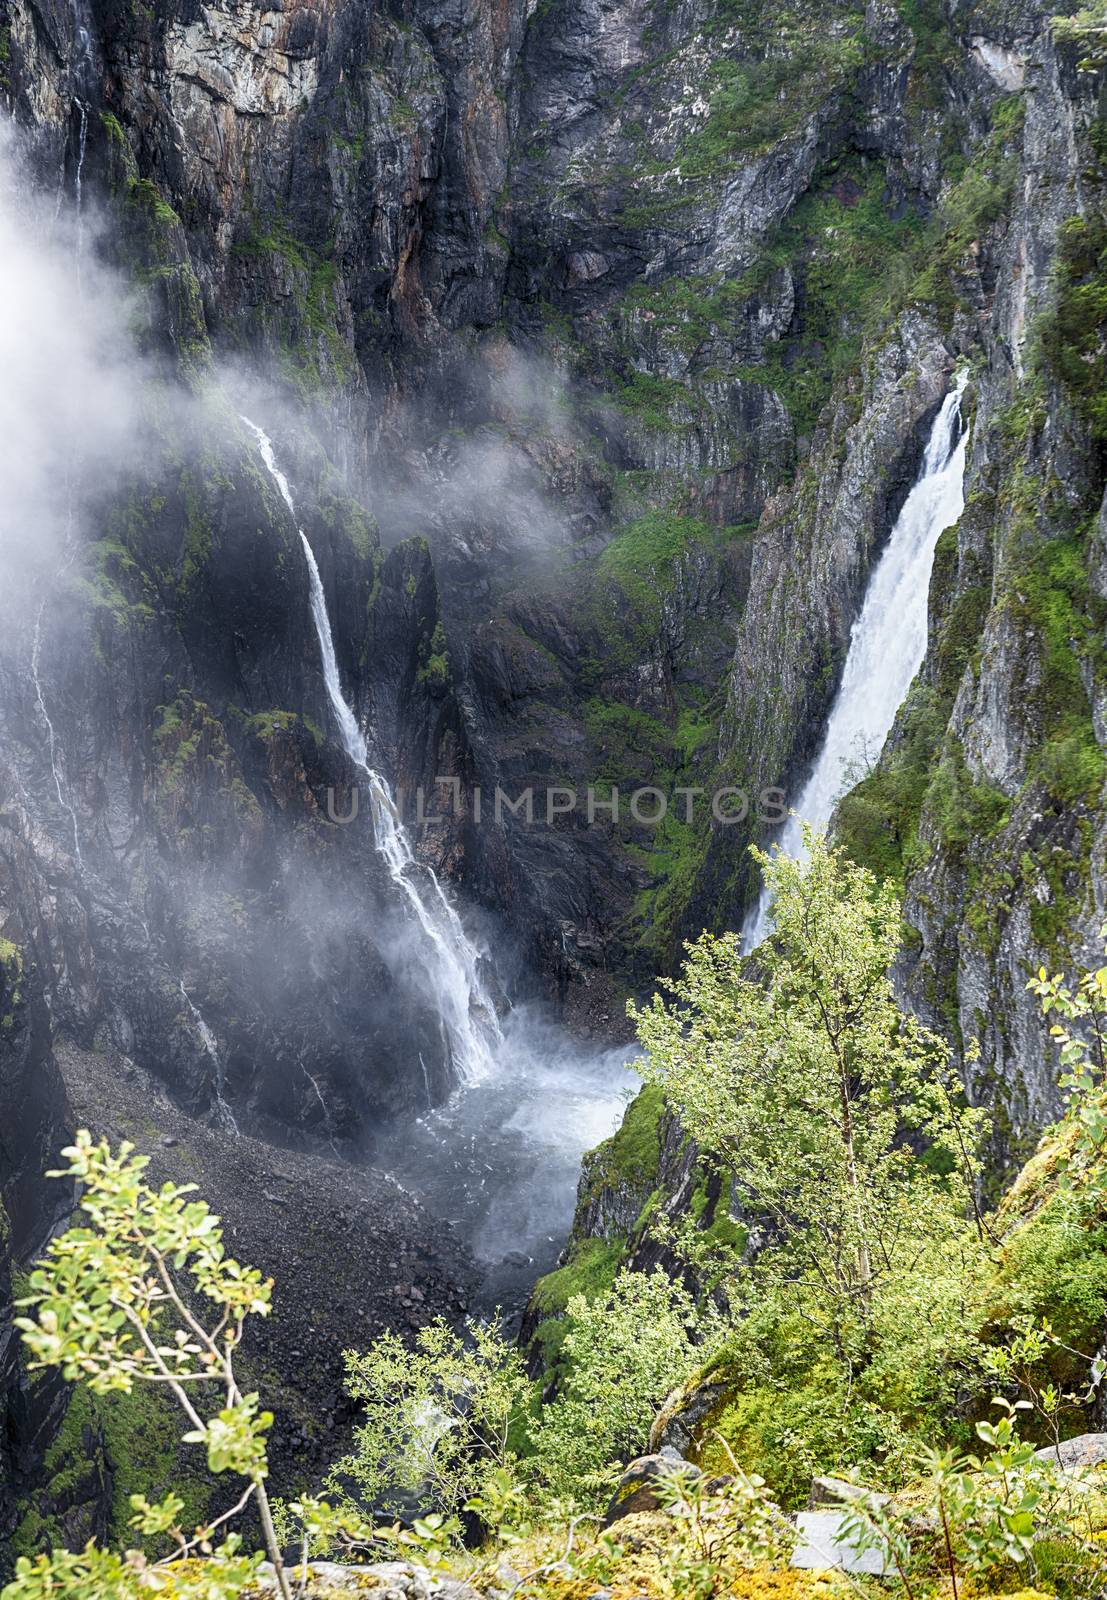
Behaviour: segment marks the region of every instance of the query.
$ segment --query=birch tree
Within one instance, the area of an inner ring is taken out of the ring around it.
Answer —
[[[946,1042],[898,1007],[890,977],[903,932],[896,892],[807,829],[805,862],[755,851],[771,890],[775,931],[751,963],[743,960],[737,935],[704,936],[688,946],[683,971],[643,1008],[629,1007],[647,1056],[641,1072],[661,1087],[684,1128],[722,1169],[757,1244],[740,1271],[759,1277],[831,1340],[838,1355],[853,1367],[870,1354],[882,1295],[909,1280],[930,1253],[962,1231],[971,1212],[982,1116],[965,1105]]]

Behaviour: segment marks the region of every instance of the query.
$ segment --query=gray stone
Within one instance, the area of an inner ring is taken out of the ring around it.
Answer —
[[[859,1552],[844,1540],[845,1513],[832,1511],[805,1511],[797,1515],[798,1540],[791,1560],[791,1567],[812,1570],[838,1570],[879,1575],[891,1569],[887,1550],[875,1548]]]
[[[1090,1470],[1107,1464],[1107,1432],[1087,1432],[1064,1441],[1055,1447],[1051,1445],[1034,1452],[1037,1459],[1054,1463],[1067,1473]]]
[[[885,1505],[891,1497],[881,1494],[875,1494],[847,1481],[828,1475],[813,1477],[807,1509],[812,1511],[825,1507],[839,1507],[844,1503],[859,1499],[863,1494]]]
[[[617,1521],[634,1513],[658,1509],[659,1502],[651,1486],[661,1479],[679,1472],[698,1480],[704,1475],[671,1446],[665,1446],[657,1453],[638,1458],[630,1463],[621,1477],[605,1514],[605,1526],[610,1526]]]

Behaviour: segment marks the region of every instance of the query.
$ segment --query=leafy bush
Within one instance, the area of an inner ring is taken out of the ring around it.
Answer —
[[[83,1184],[80,1208],[89,1220],[54,1239],[31,1279],[17,1324],[29,1354],[30,1371],[56,1367],[68,1381],[83,1381],[95,1394],[130,1393],[137,1384],[157,1385],[173,1396],[191,1427],[184,1440],[204,1447],[212,1475],[231,1472],[247,1480],[245,1490],[231,1509],[188,1537],[178,1524],[184,1502],[171,1492],[157,1506],[134,1494],[134,1524],[144,1536],[171,1548],[159,1564],[178,1563],[196,1552],[213,1557],[226,1595],[239,1593],[256,1564],[240,1562],[240,1535],[230,1532],[217,1549],[214,1536],[252,1503],[256,1506],[283,1600],[291,1600],[266,1491],[267,1464],[264,1437],[273,1420],[254,1393],[241,1394],[233,1363],[248,1317],[269,1314],[272,1283],[226,1256],[220,1224],[204,1202],[190,1199],[192,1187],[167,1184],[155,1192],[142,1178],[149,1161],[124,1142],[117,1156],[83,1130],[63,1153],[69,1164],[59,1175]],[[117,1558],[89,1549],[79,1559],[57,1554],[18,1564],[16,1596],[75,1591],[127,1594],[123,1579],[129,1564],[137,1586],[139,1569],[125,1558],[118,1563],[118,1590],[112,1591],[103,1576]]]
[[[464,1339],[439,1318],[419,1331],[412,1349],[391,1331],[380,1336],[365,1353],[346,1352],[347,1390],[363,1407],[353,1452],[338,1462],[329,1475],[328,1487],[344,1500],[355,1487],[361,1499],[376,1506],[405,1491],[444,1516],[459,1516],[476,1496],[486,1495],[499,1474],[513,1474],[517,1459],[511,1443],[525,1415],[529,1385],[518,1350],[505,1341],[500,1324],[468,1321]]]
[[[703,1340],[706,1328],[688,1293],[658,1270],[650,1274],[622,1272],[608,1293],[590,1301],[580,1294],[569,1300],[563,1351],[569,1368],[562,1394],[543,1410],[530,1432],[535,1454],[534,1470],[543,1489],[551,1497],[588,1508],[603,1504],[619,1475],[620,1465],[644,1448],[656,1410],[666,1395],[701,1363],[708,1347],[692,1343],[693,1337]]]
[[[740,1298],[799,1312],[848,1367],[864,1368],[873,1358],[884,1317],[910,1287],[921,1258],[959,1237],[975,1179],[982,1114],[965,1107],[945,1042],[898,1009],[890,980],[902,928],[896,893],[806,830],[807,864],[755,851],[771,891],[775,932],[759,953],[760,974],[745,972],[737,935],[703,936],[689,947],[684,972],[645,1008],[628,1007],[647,1055],[641,1073],[661,1087],[685,1130],[729,1173],[740,1207],[767,1235],[763,1247],[736,1267],[732,1282]]]

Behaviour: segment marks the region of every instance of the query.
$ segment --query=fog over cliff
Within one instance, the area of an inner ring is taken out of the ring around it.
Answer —
[[[129,330],[129,292],[125,281],[101,265],[96,247],[98,227],[86,208],[79,217],[66,197],[46,195],[32,186],[17,129],[0,123],[0,291],[6,311],[0,325],[0,468],[5,486],[0,511],[0,556],[6,619],[5,648],[11,648],[33,591],[45,592],[67,560],[77,558],[88,531],[87,520],[92,497],[111,491],[136,440],[142,370]]]

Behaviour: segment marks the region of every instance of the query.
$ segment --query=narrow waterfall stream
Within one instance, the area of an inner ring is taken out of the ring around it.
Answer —
[[[73,191],[75,230],[73,261],[78,302],[83,300],[84,213],[83,174],[87,150],[88,120],[87,85],[94,68],[91,38],[79,0],[72,0],[72,22],[77,51],[75,66],[71,69],[73,81],[72,106],[78,117],[77,144]],[[44,624],[51,597],[49,593],[38,603],[32,630],[29,666],[36,710],[46,732],[48,758],[59,807],[67,816],[72,834],[74,863],[81,876],[84,870],[77,813],[63,769],[56,728],[49,711],[41,666]],[[75,533],[74,466],[72,458],[66,462],[65,476],[67,505],[65,558],[59,573],[63,577],[73,565],[80,547]],[[60,215],[65,192],[65,169],[64,156],[54,211],[55,223]],[[0,193],[0,200],[10,204],[13,197]],[[51,571],[51,580],[55,582],[59,571]]]
[[[93,57],[91,23],[84,0],[72,0],[72,20],[76,53],[72,71],[72,107],[76,110],[78,122],[74,174],[74,203],[76,230],[75,247],[75,267],[79,294],[82,286],[85,226],[83,191],[83,181],[88,139],[89,108],[93,97],[95,64]]]
[[[367,744],[352,709],[343,694],[323,586],[312,547],[299,524],[290,485],[277,464],[270,438],[246,417],[241,418],[258,442],[259,452],[297,526],[303,546],[309,574],[311,608],[321,654],[325,686],[344,749],[362,775],[369,794],[376,847],[420,934],[419,956],[444,1028],[456,1081],[471,1082],[490,1071],[493,1050],[502,1038],[495,1007],[480,974],[480,957],[433,871],[416,860],[386,779],[369,764]]]
[[[218,1044],[210,1027],[187,990],[183,978],[179,982],[180,992],[204,1049],[213,1067],[216,1115],[221,1126],[235,1137],[239,1136],[238,1124],[225,1098],[225,1068]]]
[[[47,604],[45,598],[38,606],[33,628],[30,656],[30,673],[36,708],[46,731],[48,759],[59,806],[68,817],[72,833],[74,861],[79,872],[84,872],[77,815],[61,772],[56,731],[48,710],[40,667],[44,616]]]
[[[910,491],[869,582],[862,609],[853,626],[846,662],[819,753],[796,805],[776,841],[783,852],[793,856],[803,854],[802,823],[821,829],[827,826],[848,775],[849,762],[877,757],[926,652],[929,581],[938,539],[962,514],[967,435],[960,408],[968,375],[960,374],[943,402],[932,427],[917,480]],[[755,949],[772,929],[768,895],[764,889],[741,929],[745,953]]]
[[[313,550],[298,521],[293,494],[264,429],[242,417],[300,533],[308,571],[310,600],[328,699],[345,751],[362,775],[370,796],[375,844],[418,939],[418,959],[428,998],[437,1009],[453,1065],[456,1087],[445,1105],[434,1107],[379,1143],[372,1157],[460,1233],[484,1267],[483,1304],[511,1306],[527,1293],[537,1275],[553,1266],[570,1225],[581,1155],[615,1130],[635,1080],[627,1068],[633,1047],[600,1050],[574,1042],[535,1005],[513,1006],[502,1027],[480,969],[482,959],[434,872],[416,859],[386,779],[370,765],[367,741],[342,688],[324,589]],[[425,1062],[416,1049],[410,1066],[430,1097]]]

